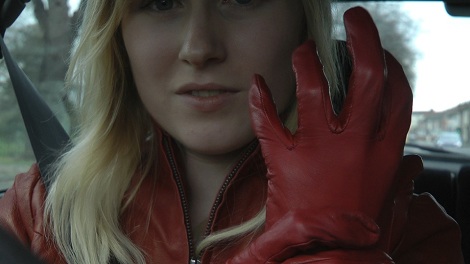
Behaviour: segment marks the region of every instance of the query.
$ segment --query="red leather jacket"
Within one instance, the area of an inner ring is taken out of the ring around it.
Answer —
[[[158,177],[147,177],[141,186],[134,201],[121,216],[122,228],[129,236],[147,255],[147,263],[188,263],[194,250],[188,217],[188,206],[185,196],[184,170],[178,164],[179,160],[175,146],[168,137],[162,137],[162,147],[160,148]],[[384,236],[380,245],[394,260],[396,264],[417,263],[463,263],[460,245],[460,233],[458,225],[446,214],[430,195],[411,195],[412,187],[404,187],[400,198],[394,201],[391,225],[381,229]],[[43,207],[45,191],[37,165],[33,165],[29,172],[18,175],[13,186],[0,201],[0,225],[12,233],[35,254],[48,263],[65,263],[60,253],[46,237],[43,230]],[[249,148],[227,177],[215,202],[209,218],[209,226],[207,232],[212,232],[239,224],[254,216],[263,206],[266,196],[266,183],[264,163],[258,146],[255,141]],[[248,243],[247,238],[235,243],[221,245],[205,252],[201,258],[202,263],[223,263]],[[291,259],[287,263],[310,263],[320,258],[322,253],[306,253]],[[334,250],[327,254],[335,254]]]

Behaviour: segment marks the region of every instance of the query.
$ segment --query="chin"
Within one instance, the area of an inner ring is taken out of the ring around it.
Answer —
[[[231,138],[228,136],[223,138],[219,138],[215,139],[210,137],[207,137],[204,139],[199,138],[196,140],[179,141],[180,145],[187,151],[196,154],[207,156],[218,156],[233,155],[237,155],[251,142],[255,139],[254,134],[253,136],[242,138]]]

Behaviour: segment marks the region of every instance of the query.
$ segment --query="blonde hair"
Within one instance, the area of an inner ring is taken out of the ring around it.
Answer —
[[[46,198],[45,213],[46,231],[50,232],[55,243],[68,263],[107,263],[111,257],[122,263],[145,263],[144,253],[134,244],[120,228],[119,217],[134,195],[125,196],[125,192],[136,193],[139,185],[132,190],[128,190],[132,176],[139,170],[142,180],[152,167],[155,155],[152,149],[143,150],[144,145],[153,147],[155,142],[148,142],[148,133],[152,130],[151,121],[137,95],[120,31],[120,22],[128,4],[129,0],[88,0],[81,28],[80,38],[71,60],[67,80],[69,86],[79,88],[78,107],[80,126],[73,146],[58,162],[51,187]],[[303,0],[308,26],[308,37],[316,40],[319,53],[325,66],[324,70],[331,83],[335,84],[336,72],[335,50],[331,35],[331,7],[329,1],[319,0]],[[198,251],[218,243],[256,232],[264,224],[265,214],[263,209],[255,218],[239,226],[210,235],[199,244]],[[295,106],[287,121],[289,127],[295,128],[296,124]],[[336,93],[336,85],[332,85],[332,94]]]
[[[150,123],[135,91],[134,86],[119,33],[119,25],[128,0],[89,0],[85,9],[79,41],[71,61],[67,79],[68,85],[80,88],[78,109],[80,124],[78,135],[73,146],[62,158],[57,166],[53,183],[46,198],[45,217],[56,244],[68,263],[107,263],[111,256],[122,263],[145,263],[143,254],[120,229],[119,216],[129,201],[124,201],[124,194],[128,188],[132,177],[140,167],[144,171],[150,167],[141,163],[142,146],[150,127]]]

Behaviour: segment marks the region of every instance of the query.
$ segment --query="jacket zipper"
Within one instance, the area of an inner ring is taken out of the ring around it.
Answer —
[[[180,174],[176,166],[176,163],[173,157],[173,154],[170,148],[168,140],[169,139],[163,138],[163,142],[167,156],[169,162],[173,173],[173,176],[176,182],[179,194],[181,200],[184,217],[185,226],[186,230],[189,248],[189,255],[190,259],[189,259],[188,263],[192,264],[193,263],[199,263],[192,258],[195,256],[195,252],[193,242],[193,238],[190,218],[189,213],[188,203],[184,194],[184,189]]]
[[[193,242],[193,237],[191,225],[191,220],[189,214],[188,202],[187,202],[181,177],[179,173],[174,159],[173,154],[169,145],[168,139],[164,138],[163,142],[167,155],[179,193],[182,204],[185,226],[187,234],[188,243],[189,247],[189,257],[190,255],[189,264],[201,264],[200,260],[202,256],[203,252],[202,251],[196,259],[194,259],[195,253]],[[206,227],[205,236],[209,235],[211,227],[213,223],[215,217],[215,213],[220,204],[222,197],[231,181],[236,174],[244,163],[253,152],[257,146],[258,142],[254,140],[249,146],[241,158],[237,163],[232,170],[227,176],[218,193],[210,212],[208,223]]]
[[[208,221],[206,228],[205,235],[206,236],[210,235],[211,229],[215,216],[216,211],[219,206],[221,202],[221,199],[227,188],[229,184],[242,166],[248,158],[251,155],[258,145],[258,141],[253,141],[244,152],[240,159],[233,168],[231,172],[227,176],[219,191],[217,196],[211,209]],[[198,257],[198,259],[201,259],[203,252],[201,252]]]
[[[209,217],[208,224],[206,227],[205,236],[209,235],[212,224],[215,217],[215,213],[220,204],[221,200],[221,199],[227,188],[229,184],[233,178],[238,172],[241,167],[252,153],[253,153],[254,149],[257,147],[258,143],[256,140],[255,142],[251,143],[241,158],[228,175],[225,180],[219,191],[214,203],[211,209]]]

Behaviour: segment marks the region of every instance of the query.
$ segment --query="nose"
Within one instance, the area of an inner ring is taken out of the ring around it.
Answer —
[[[185,30],[183,33],[183,42],[179,54],[179,59],[187,64],[197,68],[203,68],[209,65],[219,63],[225,60],[226,52],[222,36],[223,32],[221,31],[220,24],[215,21],[216,19],[206,12],[193,12],[193,14],[188,18]]]

